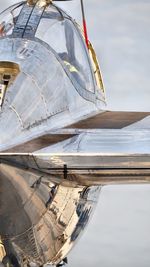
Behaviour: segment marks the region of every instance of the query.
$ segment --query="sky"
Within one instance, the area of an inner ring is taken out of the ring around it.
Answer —
[[[123,0],[119,1],[115,0],[85,0],[85,7],[89,37],[95,48],[98,56],[105,86],[107,99],[108,109],[119,110],[125,110],[150,111],[150,104],[149,100],[150,96],[150,77],[149,73],[150,67],[150,51],[149,47],[150,37],[150,0]],[[74,4],[70,3],[65,4],[70,8],[71,4],[73,6],[72,13],[76,15],[77,19],[80,17],[79,1],[76,0]]]
[[[150,0],[85,0],[85,6],[89,37],[95,48],[99,59],[107,96],[108,109],[119,110],[127,110],[150,111],[150,50],[149,46],[150,40]],[[85,233],[75,248],[70,254],[69,259],[69,267],[129,267],[150,267],[150,261],[150,186],[142,186],[110,186],[103,188],[99,200],[99,202],[92,220]],[[79,1],[77,0],[72,3],[68,2],[63,6],[74,16],[80,20]],[[6,1],[0,0],[0,7],[1,10],[15,1]]]

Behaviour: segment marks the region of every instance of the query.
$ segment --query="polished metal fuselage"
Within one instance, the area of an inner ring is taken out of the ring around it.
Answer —
[[[70,72],[66,67],[64,62],[50,45],[35,35],[39,24],[42,19],[51,19],[54,15],[58,21],[64,20],[62,11],[52,12],[46,12],[44,7],[39,7],[39,5],[30,6],[24,3],[19,14],[13,21],[15,21],[13,30],[11,34],[7,36],[1,36],[0,41],[0,71],[5,69],[3,67],[4,62],[17,65],[19,71],[13,81],[7,88],[1,109],[0,124],[0,151],[4,151],[10,148],[18,145],[44,134],[49,131],[69,125],[81,119],[85,116],[89,116],[101,110],[105,104],[99,89],[97,89],[92,70],[91,75],[93,82],[93,93],[83,87],[72,77]],[[78,33],[83,43],[83,51],[85,50],[86,57],[90,65],[89,56],[80,33],[78,29]],[[66,19],[70,20],[69,15]],[[75,27],[72,21],[72,27]]]
[[[0,83],[3,84],[4,89],[1,95],[0,134],[0,151],[5,151],[10,148],[44,135],[52,130],[60,128],[76,122],[85,116],[97,113],[105,103],[103,97],[100,99],[100,90],[97,89],[92,70],[91,75],[93,82],[93,92],[81,87],[78,82],[74,79],[63,61],[50,45],[35,36],[39,24],[42,19],[58,19],[58,21],[71,20],[71,18],[54,6],[50,12],[51,7],[38,5],[36,2],[30,6],[25,1],[13,7],[9,15],[14,18],[9,25],[14,26],[11,34],[1,35],[0,42]],[[98,198],[100,186],[88,186],[76,183],[72,180],[62,179],[56,175],[43,174],[40,169],[36,170],[24,167],[17,164],[11,164],[0,161],[0,239],[1,243],[0,252],[0,261],[6,256],[11,260],[16,260],[20,266],[24,266],[33,262],[40,266],[48,262],[51,264],[57,264],[64,258],[72,247],[79,236],[83,231],[88,222]],[[78,33],[83,43],[83,50],[86,55],[88,63],[91,69],[88,53],[83,39],[80,33]],[[12,79],[9,79],[6,86],[4,78],[6,75]],[[12,14],[18,9],[19,13],[15,16]],[[78,28],[73,21],[72,22],[73,27]],[[97,64],[95,73],[99,70]]]
[[[79,34],[87,60],[93,86],[88,88],[84,87],[74,78],[57,52],[47,43],[35,35],[42,19],[56,19],[60,22],[67,20],[73,24],[76,32],[80,31],[76,23],[63,11],[52,5],[55,10],[51,13],[48,5],[42,4],[52,1],[30,1],[22,2],[14,7],[13,11],[19,7],[20,12],[13,19],[13,26],[12,34],[0,37],[0,82],[4,85],[0,97],[0,151],[22,152],[18,155],[8,154],[0,155],[0,261],[7,258],[18,263],[13,266],[28,266],[32,263],[42,267],[45,263],[55,264],[60,263],[71,249],[89,221],[98,198],[100,190],[102,185],[121,183],[150,183],[150,167],[149,140],[149,132],[137,133],[138,138],[134,139],[134,133],[115,131],[103,131],[96,129],[90,130],[86,128],[86,123],[81,122],[80,126],[74,123],[101,113],[105,105],[104,90],[98,65],[94,51],[89,43],[89,52],[84,43],[84,38]],[[107,113],[99,123],[99,127],[110,128],[111,121],[107,122]],[[123,127],[124,123],[120,122],[117,115],[115,127],[119,129]],[[6,85],[3,77],[11,71],[11,78]],[[125,124],[132,123],[138,118],[130,118]],[[93,117],[93,125],[96,125],[97,118]],[[40,136],[45,146],[40,145]],[[69,129],[69,125],[73,125],[73,129]],[[99,79],[99,87],[96,80]],[[89,53],[92,58],[90,62]],[[22,154],[26,151],[27,155]]]
[[[1,163],[0,168],[0,235],[6,251],[7,255],[15,255],[20,264],[31,262],[41,265],[48,262],[52,264],[59,263],[66,255],[72,247],[88,222],[99,195],[100,187],[94,187],[80,186],[73,182],[66,181],[60,182],[57,181],[57,175],[55,179],[49,175],[43,175],[40,173],[13,166],[7,164]]]

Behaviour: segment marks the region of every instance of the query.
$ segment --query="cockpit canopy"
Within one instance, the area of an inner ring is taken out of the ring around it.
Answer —
[[[19,3],[21,4],[15,4],[11,6],[7,9],[2,12],[1,11],[0,18],[0,37],[4,37],[7,36],[12,35],[14,28],[16,22],[21,10],[24,3],[24,2]]]
[[[24,1],[19,4],[14,5],[2,13],[0,17],[0,36],[3,37],[8,36],[25,38],[34,39],[34,40],[42,43],[54,52],[56,56],[61,63],[67,73],[68,73],[78,86],[93,93],[94,93],[95,89],[95,84],[94,77],[92,72],[91,63],[89,59],[87,49],[82,36],[77,26],[73,20],[63,11],[52,4],[43,9],[38,7],[28,7]],[[28,14],[31,15],[27,18]]]

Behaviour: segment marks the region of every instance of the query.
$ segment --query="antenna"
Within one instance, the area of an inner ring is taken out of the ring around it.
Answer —
[[[89,43],[87,31],[86,19],[85,16],[84,7],[83,0],[79,0],[81,1],[81,9],[82,13],[83,27],[85,40],[87,47],[88,49],[89,47]]]

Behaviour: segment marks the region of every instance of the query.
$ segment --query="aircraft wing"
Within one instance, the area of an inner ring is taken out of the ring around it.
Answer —
[[[19,168],[25,168],[40,172],[43,175],[49,175],[51,179],[54,179],[60,182],[67,180],[74,182],[76,184],[80,184],[88,186],[93,185],[97,185],[139,183],[150,183],[150,135],[149,130],[143,127],[141,131],[140,127],[129,129],[129,125],[142,125],[142,121],[148,120],[149,113],[126,113],[127,117],[126,118],[125,113],[111,112],[105,112],[107,113],[99,114],[92,118],[88,118],[66,128],[58,130],[45,137],[45,140],[41,147],[38,151],[29,153],[17,153],[19,154],[5,153],[0,155],[0,162],[3,164],[13,165]],[[40,147],[38,139],[30,141],[38,144],[34,147]]]
[[[10,155],[6,154],[0,155],[0,173],[1,171],[1,167],[9,170],[9,167],[13,167],[19,171],[20,169],[25,170],[29,173],[31,172],[40,177],[42,177],[59,184],[70,182],[75,185],[90,186],[96,185],[129,184],[142,184],[140,183],[149,184],[150,182],[150,154],[141,153],[137,154],[131,153],[113,153],[115,154],[109,153],[89,153],[82,152],[70,153],[65,152],[61,153],[56,153],[42,154],[18,154]]]
[[[66,128],[58,129],[11,149],[4,153],[0,154],[0,163],[14,166],[18,168],[25,168],[48,176],[58,182],[63,182],[66,180],[70,180],[76,184],[81,184],[86,186],[95,185],[101,185],[125,183],[150,183],[150,134],[148,129],[146,126],[150,117],[148,112],[104,112],[85,119],[71,125]]]
[[[86,119],[82,120],[81,121],[70,126],[67,128],[88,129],[121,129],[125,127],[136,123],[150,116],[150,112],[133,112],[109,111],[105,111],[107,112],[100,113],[96,115]]]
[[[47,132],[43,135],[38,136],[33,139],[13,147],[2,152],[13,153],[32,153],[36,151],[40,151],[44,152],[49,151],[49,147],[56,144],[61,145],[62,142],[80,134],[84,132],[95,132],[100,130],[107,129],[107,133],[111,130],[117,129],[121,130],[125,127],[130,127],[134,128],[134,125],[138,124],[138,129],[142,128],[143,129],[147,127],[144,127],[144,120],[149,120],[150,116],[150,112],[125,112],[109,111],[105,111],[92,116],[86,118],[74,123],[75,124],[70,125],[65,128],[57,129],[50,132]],[[146,124],[149,125],[148,121]]]

